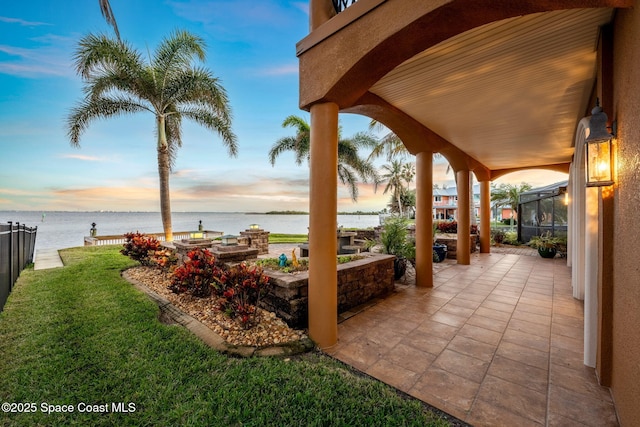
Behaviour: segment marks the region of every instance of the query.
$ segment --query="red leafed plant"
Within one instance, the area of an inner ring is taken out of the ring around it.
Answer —
[[[125,247],[120,252],[124,255],[128,256],[134,260],[138,261],[141,264],[147,266],[151,264],[151,258],[155,252],[160,248],[160,242],[154,237],[145,235],[138,232],[135,233],[131,232],[125,234],[126,241],[123,246]]]
[[[211,291],[211,284],[214,283],[214,278],[223,275],[222,270],[215,265],[215,258],[208,250],[199,248],[189,252],[184,263],[176,268],[172,274],[172,283],[168,288],[176,293],[190,292],[193,296],[200,297],[205,297],[210,295]]]
[[[439,232],[444,233],[448,233],[453,234],[457,233],[457,225],[458,225],[456,221],[442,221],[437,223],[437,227]],[[477,225],[470,225],[470,234],[477,234],[478,230]]]
[[[268,277],[263,274],[262,268],[255,266],[248,267],[244,262],[232,267],[219,276],[214,276],[216,293],[219,298],[219,308],[232,318],[237,318],[245,328],[251,327],[255,320],[256,308],[259,301],[269,290],[269,282]]]

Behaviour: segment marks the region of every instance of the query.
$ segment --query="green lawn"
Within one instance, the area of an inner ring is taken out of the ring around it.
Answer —
[[[357,375],[326,356],[314,353],[292,359],[268,358],[235,359],[223,356],[206,346],[180,326],[165,326],[157,320],[157,306],[120,277],[120,271],[133,264],[113,247],[78,248],[62,251],[66,268],[40,271],[29,269],[23,272],[0,317],[0,402],[26,403],[32,413],[0,413],[0,426],[44,425],[210,425],[214,426],[389,425],[444,426],[448,423],[425,411],[419,402],[402,398],[392,389],[379,382]],[[70,405],[74,412],[43,414],[48,405]],[[117,414],[118,403],[130,412]],[[83,412],[94,408],[98,413]]]
[[[304,243],[308,241],[308,234],[285,234],[271,233],[269,236],[269,244],[288,243]]]

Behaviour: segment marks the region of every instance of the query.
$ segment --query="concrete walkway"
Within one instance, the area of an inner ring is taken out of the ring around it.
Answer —
[[[34,270],[42,270],[54,268],[59,268],[64,266],[57,249],[42,249],[36,251]]]

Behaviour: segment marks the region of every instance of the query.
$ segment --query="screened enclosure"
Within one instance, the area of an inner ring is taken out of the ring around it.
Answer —
[[[539,236],[548,233],[552,236],[567,238],[567,223],[568,219],[567,198],[567,180],[547,186],[534,189],[520,194],[518,209],[518,240],[526,244],[534,236]]]

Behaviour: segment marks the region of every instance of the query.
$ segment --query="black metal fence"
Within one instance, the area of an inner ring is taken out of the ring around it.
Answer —
[[[25,266],[33,262],[34,251],[37,231],[37,227],[30,228],[18,223],[9,222],[6,224],[0,224],[0,310],[1,312],[16,280]]]
[[[348,7],[357,2],[357,0],[332,0],[334,8],[337,14],[341,12]]]

